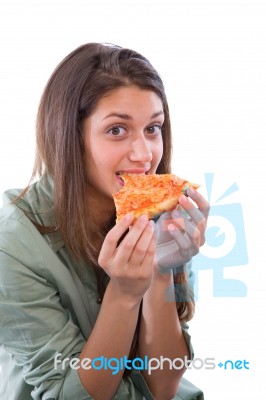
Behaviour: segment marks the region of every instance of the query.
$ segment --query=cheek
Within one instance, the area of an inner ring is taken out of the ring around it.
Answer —
[[[97,169],[101,166],[99,166],[101,159],[100,161],[99,155],[98,146],[95,146],[95,142],[93,145],[90,140],[86,140],[85,145],[85,163],[87,174],[90,177],[94,176],[97,172]]]
[[[95,143],[89,147],[86,151],[86,161],[87,169],[90,174],[91,171],[94,175],[97,174],[104,175],[108,174],[114,170],[121,157],[121,152],[117,147],[113,146],[109,146],[107,147],[105,143]]]
[[[96,138],[90,134],[85,140],[85,153],[86,161],[87,165],[91,165],[95,164],[97,166],[99,162],[100,163],[102,159],[104,159],[103,147],[100,141]]]
[[[163,154],[163,142],[161,139],[160,143],[157,143],[156,146],[154,146],[153,150],[152,150],[154,162],[156,162],[157,166],[159,164],[162,158]]]

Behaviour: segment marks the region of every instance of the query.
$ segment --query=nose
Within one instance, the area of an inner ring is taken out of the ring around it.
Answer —
[[[132,141],[130,150],[129,154],[129,158],[131,161],[150,162],[152,159],[152,154],[148,140],[142,135],[140,135]]]

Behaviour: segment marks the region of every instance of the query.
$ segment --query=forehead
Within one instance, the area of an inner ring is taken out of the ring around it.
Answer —
[[[94,114],[95,113],[103,112],[108,109],[116,112],[127,113],[141,112],[142,113],[148,112],[150,114],[163,110],[162,102],[160,98],[154,91],[140,88],[134,85],[129,85],[131,86],[120,87],[109,92],[102,97],[99,101],[94,110]]]

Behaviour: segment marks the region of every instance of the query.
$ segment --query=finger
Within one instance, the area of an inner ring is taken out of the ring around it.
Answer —
[[[203,215],[199,209],[189,198],[184,195],[183,195],[179,198],[179,202],[182,207],[195,223],[198,223],[201,219],[205,219],[204,215]]]
[[[156,221],[155,226],[155,234],[157,241],[158,242],[162,242],[171,239],[171,237],[169,237],[169,233],[166,226],[166,229],[164,229],[165,223],[167,220],[171,219],[171,211],[169,211],[162,214],[161,214],[160,218]]]
[[[193,203],[190,199],[183,195],[183,196],[180,197],[179,201],[180,205],[184,208],[188,215],[190,216],[192,221],[200,232],[201,234],[201,242],[204,242],[204,234],[206,229],[207,221],[203,214],[202,213]]]
[[[141,265],[141,269],[145,272],[146,269],[147,273],[149,273],[149,272],[153,266],[153,263],[156,251],[156,241],[154,235],[152,235],[149,245],[145,253],[145,255],[142,261]]]
[[[117,263],[122,265],[127,263],[129,260],[136,244],[143,232],[149,222],[147,216],[143,215],[139,217],[138,217],[131,229],[124,238],[117,249],[115,256],[115,259]]]
[[[122,235],[125,233],[131,224],[133,219],[133,214],[127,214],[127,215],[117,222],[117,224],[110,230],[106,236],[101,249],[98,260],[99,265],[104,268],[110,261],[114,256],[116,252],[117,244]]]
[[[194,242],[196,246],[197,246],[200,241],[200,234],[201,234],[199,230],[192,221],[188,219],[183,216],[182,212],[178,211],[179,210],[174,210],[171,214],[171,219],[163,220],[162,225],[163,231],[169,231],[168,227],[171,224],[175,225],[181,232],[183,234],[188,234],[189,238],[193,239]]]
[[[138,240],[132,252],[129,260],[130,264],[137,266],[140,266],[142,263],[146,253],[148,249],[152,238],[154,234],[154,223],[153,221],[149,221],[141,235]]]
[[[173,224],[170,224],[168,228],[170,233],[178,245],[179,247],[179,251],[180,255],[188,259],[189,259],[194,255],[198,253],[199,247],[200,246],[196,246],[193,240],[191,240],[187,233],[183,234],[182,233],[178,227]]]
[[[160,231],[161,224],[162,225],[163,225],[165,220],[167,220],[171,218],[171,211],[168,211],[160,215],[159,219],[156,221],[155,226],[155,231],[156,235],[159,235]]]
[[[203,215],[205,219],[207,219],[209,214],[210,206],[209,202],[198,192],[195,190],[191,188],[190,187],[187,191],[188,196],[197,204],[198,208]]]
[[[201,233],[197,226],[196,227],[191,221],[186,218],[183,217],[182,213],[176,210],[172,212],[172,219],[167,221],[169,227],[169,224],[172,224],[176,226],[180,229],[183,234],[186,233],[189,237],[189,238],[193,240],[194,245],[197,247],[200,245],[201,239]]]

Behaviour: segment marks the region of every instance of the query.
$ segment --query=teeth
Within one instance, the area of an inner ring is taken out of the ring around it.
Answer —
[[[119,176],[126,175],[130,176],[141,175],[146,175],[148,174],[148,170],[147,172],[137,173],[122,172],[118,172],[115,174]]]
[[[145,173],[124,173],[124,175],[132,176],[139,175],[145,175]]]

